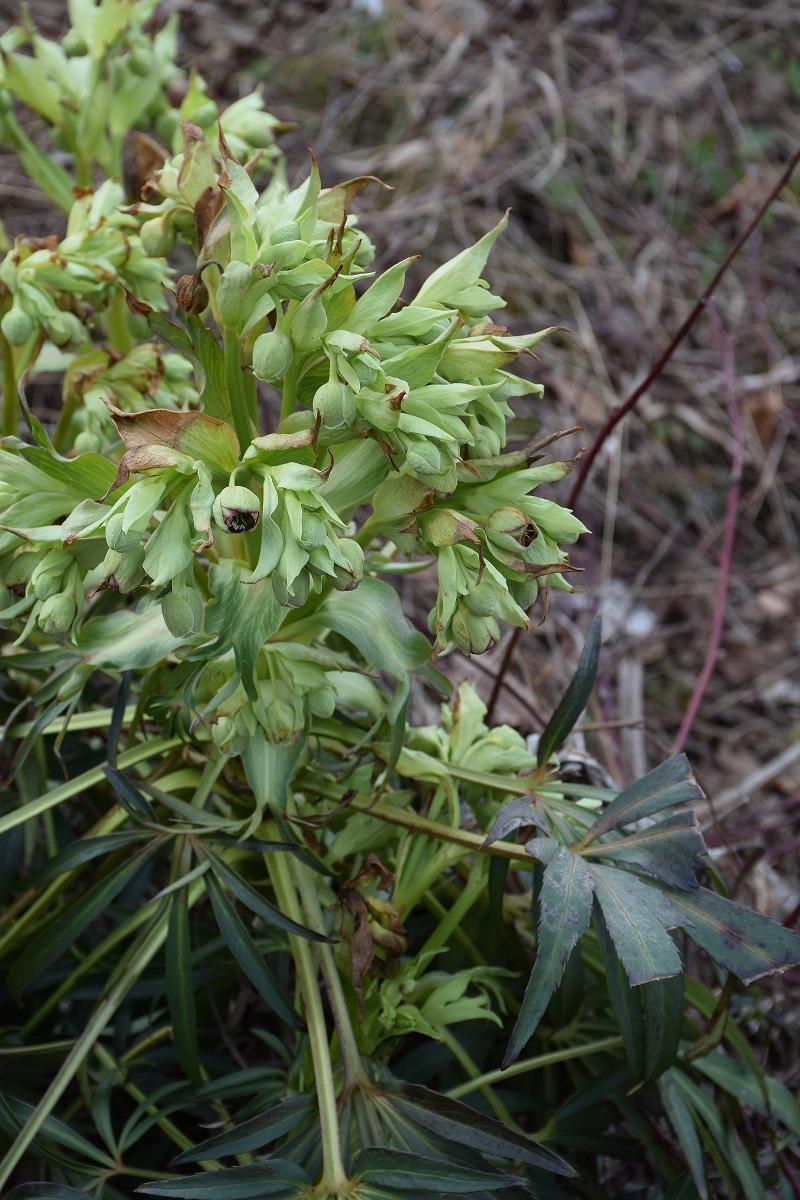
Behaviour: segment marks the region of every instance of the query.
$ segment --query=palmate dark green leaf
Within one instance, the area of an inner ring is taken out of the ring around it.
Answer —
[[[283,990],[262,956],[244,924],[228,900],[218,881],[209,872],[204,880],[220,933],[239,965],[271,1010],[294,1029],[301,1030],[305,1027],[301,1019],[291,1006]]]
[[[422,1157],[408,1152],[384,1148],[372,1148],[363,1151],[355,1158],[353,1170],[356,1176],[365,1183],[391,1188],[426,1191],[430,1193],[463,1194],[498,1190],[513,1186],[527,1187],[527,1181],[515,1176],[476,1170],[455,1164]]]
[[[308,1095],[295,1096],[226,1132],[209,1139],[176,1157],[171,1164],[176,1166],[207,1159],[260,1150],[293,1129],[316,1109],[316,1098]]]
[[[614,868],[593,865],[590,869],[593,878],[596,901],[602,909],[605,923],[632,986],[679,974],[682,968],[680,955],[667,930],[686,923],[685,918],[669,902],[662,892],[645,884],[635,877]]]
[[[200,1082],[201,1075],[198,1054],[196,1014],[191,956],[188,891],[186,887],[182,887],[172,894],[169,915],[166,948],[166,990],[175,1047],[178,1060],[187,1077],[194,1083]]]
[[[324,942],[332,941],[326,935],[311,930],[284,915],[279,909],[264,898],[220,858],[204,846],[201,851],[208,860],[215,875],[243,904],[269,924],[313,941]]]
[[[132,859],[121,864],[75,901],[47,928],[30,942],[23,953],[10,970],[6,983],[12,995],[18,998],[35,982],[45,969],[65,952],[94,920],[106,911],[109,905],[142,868],[158,846],[151,844]]]
[[[702,855],[707,851],[694,812],[683,812],[669,817],[646,828],[632,833],[619,840],[595,844],[583,852],[586,858],[601,857],[632,864],[670,886],[690,891],[698,885],[694,873],[703,867]]]
[[[698,888],[689,894],[668,888],[667,893],[675,906],[686,918],[687,934],[718,963],[746,984],[769,974],[800,963],[800,935],[765,916],[735,903],[706,888]]]
[[[453,1143],[494,1157],[518,1160],[530,1166],[561,1175],[574,1176],[575,1172],[564,1160],[532,1139],[510,1129],[496,1119],[486,1116],[460,1101],[447,1097],[420,1085],[397,1081],[388,1081],[382,1086],[392,1104],[403,1117],[418,1126],[425,1135]]]
[[[548,762],[551,756],[562,744],[575,725],[586,706],[597,679],[602,634],[601,619],[599,613],[592,621],[577,668],[562,698],[540,737],[537,753],[537,762],[541,766]]]
[[[268,1197],[272,1200],[289,1200],[304,1194],[304,1189],[310,1189],[311,1181],[307,1173],[294,1162],[279,1159],[210,1171],[181,1179],[144,1183],[135,1189],[137,1193],[174,1198],[178,1200],[260,1200]]]
[[[701,799],[704,794],[696,783],[685,755],[677,755],[669,759],[617,795],[580,841],[581,849],[599,837],[612,830],[677,805]]]

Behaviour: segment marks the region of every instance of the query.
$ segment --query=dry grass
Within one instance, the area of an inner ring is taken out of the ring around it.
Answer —
[[[509,298],[508,323],[513,329],[558,324],[568,329],[542,346],[539,376],[547,384],[546,429],[582,424],[586,443],[662,351],[800,140],[800,13],[789,1],[653,0],[558,2],[554,0],[384,0],[380,17],[354,1],[172,0],[162,8],[183,13],[185,63],[196,63],[219,96],[231,100],[261,80],[270,110],[298,126],[284,141],[293,175],[303,172],[312,145],[327,181],[375,172],[397,189],[389,201],[376,189],[358,198],[384,264],[418,250],[429,269],[481,234],[510,206],[513,222],[490,262],[493,287]],[[588,615],[599,603],[606,613],[606,643],[599,692],[587,744],[604,769],[624,781],[668,754],[706,654],[729,483],[732,441],[722,379],[723,340],[704,317],[604,450],[578,508],[594,535],[573,556],[585,572],[576,597],[555,596],[547,622],[520,643],[497,714],[529,733],[536,730],[573,668]],[[735,885],[762,907],[786,918],[800,901],[796,854],[800,839],[800,572],[798,565],[800,510],[800,182],[793,181],[717,290],[714,306],[735,353],[734,389],[745,433],[744,476],[723,637],[714,673],[686,748],[712,801],[707,811],[708,834]],[[447,660],[454,677],[467,672],[487,696],[503,647],[466,665]],[[56,34],[64,15],[57,0],[33,0],[33,17]]]

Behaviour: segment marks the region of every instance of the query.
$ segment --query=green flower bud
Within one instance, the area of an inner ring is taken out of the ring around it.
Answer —
[[[268,381],[282,377],[292,364],[294,353],[291,340],[286,334],[276,331],[271,331],[261,335],[256,339],[253,349],[253,358],[252,363],[254,374],[260,379]]]
[[[419,475],[438,475],[447,470],[450,462],[449,456],[441,450],[437,443],[420,439],[414,442],[409,448],[406,455],[406,461],[410,469]]]
[[[266,707],[266,713],[271,739],[277,743],[284,742],[290,737],[297,727],[294,710],[286,701],[274,697]]]
[[[122,560],[122,553],[114,548],[109,548],[104,558],[103,565],[104,577],[109,578],[112,576]]]
[[[74,442],[74,448],[78,454],[89,452],[100,453],[103,447],[103,441],[99,434],[91,430],[82,430],[77,435]]]
[[[344,559],[344,565],[335,561],[334,569],[335,573],[334,586],[339,590],[353,590],[363,578],[364,562],[363,549],[354,540],[347,538],[342,538],[337,540],[336,549],[336,559]]]
[[[341,382],[330,381],[319,388],[313,398],[313,411],[321,417],[323,428],[334,430],[348,427],[355,422],[357,414],[356,398],[351,389]]]
[[[300,305],[293,316],[290,329],[290,334],[293,345],[302,352],[307,352],[318,349],[327,326],[327,317],[321,296],[309,295]]]
[[[60,311],[46,322],[47,333],[52,342],[60,348],[75,348],[85,343],[88,337],[86,329],[80,319],[73,313]]]
[[[191,588],[186,587],[179,590],[172,589],[163,598],[161,604],[163,618],[168,629],[175,637],[182,638],[191,636],[202,629],[204,616],[204,607],[200,596]]]
[[[66,31],[61,40],[61,45],[65,53],[70,57],[81,57],[88,54],[88,48],[87,44],[82,36],[76,28],[71,28]]]
[[[136,75],[142,77],[146,77],[152,73],[155,66],[152,53],[142,45],[133,49],[128,57],[128,62],[131,72]]]
[[[201,104],[194,110],[186,116],[203,130],[207,129],[217,121],[219,113],[215,102],[209,100]]]
[[[451,636],[462,651],[468,655],[475,653],[483,653],[497,642],[500,636],[499,627],[494,617],[479,617],[466,611],[460,606],[452,618],[451,627]]]
[[[117,561],[112,571],[107,572],[107,581],[110,587],[126,595],[135,591],[141,584],[145,577],[143,565],[145,554],[145,549],[140,543],[132,548],[120,553],[110,549],[105,559],[107,563],[111,555],[116,555]]]
[[[123,530],[124,513],[119,511],[112,514],[105,525],[105,535],[107,544],[110,549],[123,553],[132,549],[141,543],[141,532],[133,529],[129,530]]]
[[[44,600],[38,613],[37,620],[39,626],[44,632],[52,635],[59,634],[66,634],[72,626],[77,615],[77,603],[70,592],[57,592]]]
[[[226,267],[219,282],[216,295],[216,303],[220,318],[223,324],[229,326],[234,325],[241,315],[240,310],[246,294],[255,277],[248,264],[234,259]]]
[[[5,313],[0,322],[0,329],[11,346],[22,346],[34,332],[34,322],[30,316],[16,300],[11,309]]]
[[[165,216],[161,216],[152,219],[143,224],[140,231],[140,240],[143,251],[149,257],[160,258],[169,254],[176,244],[177,235],[173,223]]]
[[[212,510],[213,516],[218,525],[235,534],[248,532],[255,528],[259,521],[261,506],[259,499],[250,489],[239,486],[228,486],[216,498]]]
[[[43,573],[32,577],[32,589],[36,599],[44,601],[54,596],[61,591],[62,584],[60,575],[52,575]]]
[[[316,549],[325,543],[327,536],[327,528],[324,521],[317,513],[304,509],[302,515],[302,525],[301,542],[306,549]]]

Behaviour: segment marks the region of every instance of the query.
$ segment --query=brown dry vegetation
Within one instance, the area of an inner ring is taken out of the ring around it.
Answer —
[[[396,189],[390,199],[376,188],[358,197],[364,224],[379,246],[382,264],[420,251],[427,271],[482,234],[510,206],[513,223],[490,260],[491,285],[510,301],[505,319],[513,331],[556,324],[566,329],[542,345],[536,376],[547,384],[544,431],[581,424],[588,445],[610,410],[645,376],[800,142],[800,11],[788,0],[736,3],[725,0],[511,1],[299,0],[175,0],[162,8],[182,12],[185,65],[196,64],[219,97],[231,100],[261,81],[270,111],[297,126],[283,141],[293,177],[300,176],[312,145],[327,183],[375,172]],[[495,714],[526,732],[537,731],[574,667],[590,611],[603,607],[606,639],[600,685],[584,747],[604,771],[623,781],[658,763],[671,748],[708,650],[736,431],[726,401],[734,397],[744,440],[744,470],[722,638],[711,680],[685,747],[711,800],[704,816],[708,838],[738,895],[785,920],[798,920],[800,811],[800,177],[794,178],[716,291],[714,303],[603,450],[576,510],[593,531],[572,557],[584,571],[574,598],[555,594],[546,623],[519,642]],[[42,232],[28,185],[14,176],[6,156],[0,191],[9,231]],[[467,673],[487,697],[505,647],[474,661],[444,663],[453,677]],[[31,13],[46,33],[58,34],[65,6],[55,0],[32,0]],[[424,586],[407,595],[423,620]],[[733,372],[722,370],[726,337],[733,346]],[[0,17],[17,18],[17,4],[0,4]]]

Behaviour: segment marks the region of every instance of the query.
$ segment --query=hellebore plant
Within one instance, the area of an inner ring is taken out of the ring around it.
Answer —
[[[600,627],[593,625],[578,673],[532,754],[514,729],[488,726],[475,690],[463,683],[436,727],[407,724],[412,676],[448,695],[436,656],[487,651],[507,624],[527,629],[540,589],[569,589],[567,550],[585,527],[537,488],[564,478],[573,464],[544,457],[554,437],[508,450],[512,401],[543,394],[513,368],[550,330],[514,337],[492,318],[503,306],[481,277],[508,216],[402,300],[412,256],[376,275],[372,247],[349,210],[367,176],[322,189],[317,165],[292,189],[257,95],[218,112],[197,75],[186,80],[174,65],[175,23],[151,35],[151,0],[75,0],[61,46],[22,26],[0,36],[1,133],[30,176],[67,215],[63,235],[16,239],[0,265],[3,400],[0,451],[0,625],[4,629],[1,955],[7,970],[0,1049],[9,1066],[0,1096],[1,1186],[10,1197],[127,1196],[126,1184],[150,1195],[399,1200],[438,1194],[593,1196],[593,1161],[614,1150],[606,1130],[624,1127],[676,1195],[740,1194],[757,1169],[782,1178],[778,1150],[743,1147],[753,1121],[724,1122],[712,1098],[746,1079],[755,1112],[780,1115],[788,1145],[800,1123],[779,1083],[762,1078],[726,1008],[734,976],[746,982],[799,961],[798,937],[698,882],[711,869],[689,803],[701,795],[683,758],[672,759],[620,794],[561,780],[558,752],[585,705],[597,672]],[[438,587],[427,638],[411,624],[387,578],[436,566]],[[32,413],[25,394],[42,370],[62,372],[63,404],[48,426]],[[43,117],[69,171],[27,138],[16,116],[20,102]],[[706,984],[686,979],[681,954],[688,939],[704,952]],[[141,173],[132,196],[121,181],[123,147],[134,139]],[[638,1086],[659,1137],[627,1097]],[[548,1088],[532,1097],[526,1079],[546,1069]],[[533,1036],[541,1053],[518,1059]]]

